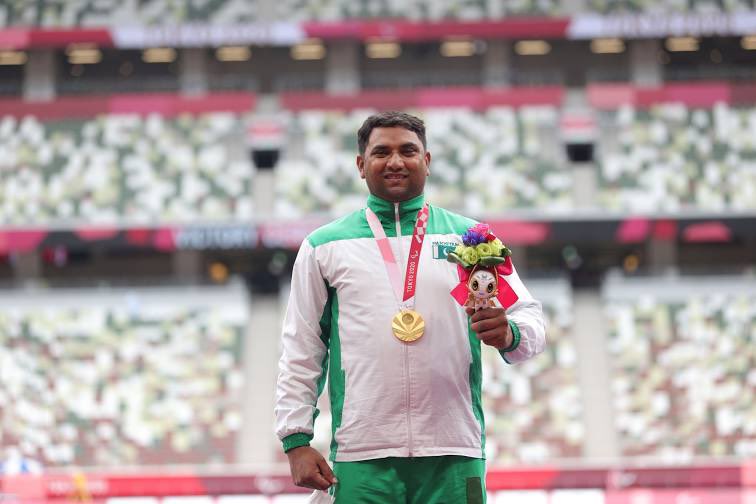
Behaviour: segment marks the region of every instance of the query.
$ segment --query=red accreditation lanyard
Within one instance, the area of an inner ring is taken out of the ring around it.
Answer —
[[[420,255],[426,232],[429,216],[429,211],[427,203],[418,212],[411,242],[406,268],[404,285],[402,288],[399,267],[384,230],[377,216],[370,208],[366,208],[366,216],[384,262],[388,276],[398,303],[401,309],[413,310],[415,301],[415,294],[420,262]],[[399,245],[401,251],[401,243]]]

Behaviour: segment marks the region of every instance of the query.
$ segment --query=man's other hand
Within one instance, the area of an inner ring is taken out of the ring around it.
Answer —
[[[320,490],[325,490],[337,482],[336,478],[327,462],[319,452],[310,446],[302,446],[289,450],[287,454],[289,461],[291,474],[295,485]]]
[[[504,349],[508,347],[512,344],[513,336],[507,318],[505,309],[500,307],[490,307],[484,308],[476,312],[471,307],[466,309],[467,314],[471,316],[471,328],[482,342],[498,349]]]

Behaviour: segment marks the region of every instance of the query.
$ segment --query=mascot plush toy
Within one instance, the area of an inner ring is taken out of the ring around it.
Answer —
[[[468,299],[464,305],[472,307],[477,311],[485,307],[491,306],[495,306],[493,300],[498,292],[498,282],[497,275],[488,269],[482,268],[473,271],[468,280],[467,285],[469,293]]]
[[[451,292],[456,301],[464,307],[471,307],[476,311],[488,307],[496,306],[496,299],[502,307],[507,308],[517,301],[517,296],[506,281],[506,277],[512,273],[511,252],[496,236],[491,233],[489,225],[480,223],[468,229],[462,236],[462,245],[458,245],[455,250],[447,255],[447,260],[457,264],[460,282]]]

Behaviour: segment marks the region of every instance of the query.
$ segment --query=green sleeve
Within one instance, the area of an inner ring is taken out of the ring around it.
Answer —
[[[510,363],[505,354],[513,351],[517,349],[520,343],[521,337],[520,331],[516,323],[511,320],[508,320],[508,323],[511,329],[513,335],[513,339],[511,344],[509,347],[499,350],[499,352],[507,363]]]
[[[309,446],[311,440],[313,439],[313,435],[302,433],[295,433],[285,437],[282,441],[284,452],[287,452],[295,448],[303,446]]]

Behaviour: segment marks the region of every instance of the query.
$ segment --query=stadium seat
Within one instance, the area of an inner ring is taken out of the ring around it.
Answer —
[[[360,19],[402,19],[431,21],[448,20],[471,21],[523,16],[568,16],[580,12],[607,14],[644,14],[653,15],[677,13],[706,14],[721,12],[740,12],[755,9],[754,0],[678,0],[663,2],[648,0],[584,0],[576,2],[561,0],[415,0],[408,1],[392,0],[320,0],[316,1],[284,0],[275,4],[273,19],[287,21],[320,21],[327,22]],[[146,0],[123,2],[111,0],[53,0],[42,3],[17,0],[0,4],[0,26],[83,27],[114,26],[126,19],[133,25],[172,26],[183,23],[205,23],[223,25],[261,22],[267,18],[261,15],[261,2],[246,0]]]
[[[445,0],[441,1],[421,0],[413,0],[409,2],[396,0],[383,0],[379,1],[363,0],[350,2],[342,0],[324,0],[313,2],[298,0],[286,0],[278,4],[278,14],[281,19],[294,19],[304,21],[336,21],[348,19],[393,18],[435,21],[449,19],[464,21],[497,18],[516,15],[553,15],[562,12],[558,0],[518,0],[512,1],[496,0],[492,1],[476,0]]]
[[[166,25],[173,26],[183,23],[196,23],[229,24],[254,22],[258,20],[258,0],[214,0],[210,2],[203,0],[144,0],[134,1],[100,0],[52,0],[44,2],[30,2],[23,0],[11,0],[0,5],[0,26],[37,26],[49,28],[60,27],[95,27],[119,25],[126,20],[133,25]]]
[[[587,0],[585,10],[607,14],[641,14],[654,15],[676,13],[695,13],[708,14],[720,12],[735,12],[747,10],[754,10],[754,0],[729,0],[725,1],[715,0],[676,0],[660,2],[649,0]]]
[[[241,357],[248,316],[241,285],[225,287],[185,289],[135,289],[98,292],[90,289],[47,291],[13,301],[14,292],[5,292],[0,314],[0,436],[4,449],[18,449],[24,457],[40,462],[45,466],[109,466],[196,463],[230,463],[235,461],[235,440],[241,425],[241,395],[244,382]]]
[[[576,2],[561,0],[402,0],[320,0],[316,1],[284,0],[276,3],[272,18],[279,21],[322,22],[373,19],[406,19],[420,21],[437,21],[444,20],[475,21],[530,16],[555,16],[564,17],[584,12],[604,14],[641,14],[654,15],[678,13],[699,14],[748,11],[755,8],[754,0],[676,0],[664,2],[649,0],[584,0]],[[117,25],[128,19],[131,25],[174,26],[184,23],[205,23],[219,25],[257,23],[272,19],[261,15],[261,2],[257,0],[147,0],[120,2],[113,0],[54,0],[43,2],[17,0],[4,2],[0,7],[0,26],[81,27],[97,27]]]
[[[690,108],[680,102],[654,106],[646,111],[626,106],[604,117],[602,144],[606,152],[599,166],[599,203],[604,208],[617,211],[648,212],[675,212],[695,210],[741,212],[754,210],[756,204],[756,108],[733,108],[724,104],[718,104],[712,109]]]
[[[244,128],[239,117],[228,113],[210,113],[197,116],[186,115],[171,119],[160,116],[116,115],[100,116],[91,120],[41,122],[32,116],[17,120],[9,115],[0,120],[0,187],[7,196],[0,205],[0,221],[10,225],[144,225],[157,223],[200,223],[250,219],[252,215],[251,186],[254,171],[245,151],[236,147],[242,144]]]
[[[756,444],[750,441],[756,434],[754,410],[756,376],[753,371],[756,360],[756,331],[756,294],[744,288],[738,293],[738,282],[723,279],[712,285],[700,285],[699,289],[678,288],[671,291],[649,280],[644,290],[648,293],[634,300],[625,295],[620,299],[607,299],[605,308],[610,327],[610,351],[614,371],[611,385],[614,397],[615,421],[623,456],[656,456],[658,460],[684,461],[696,456],[721,456],[753,457],[756,453]],[[613,292],[621,293],[619,286]]]

